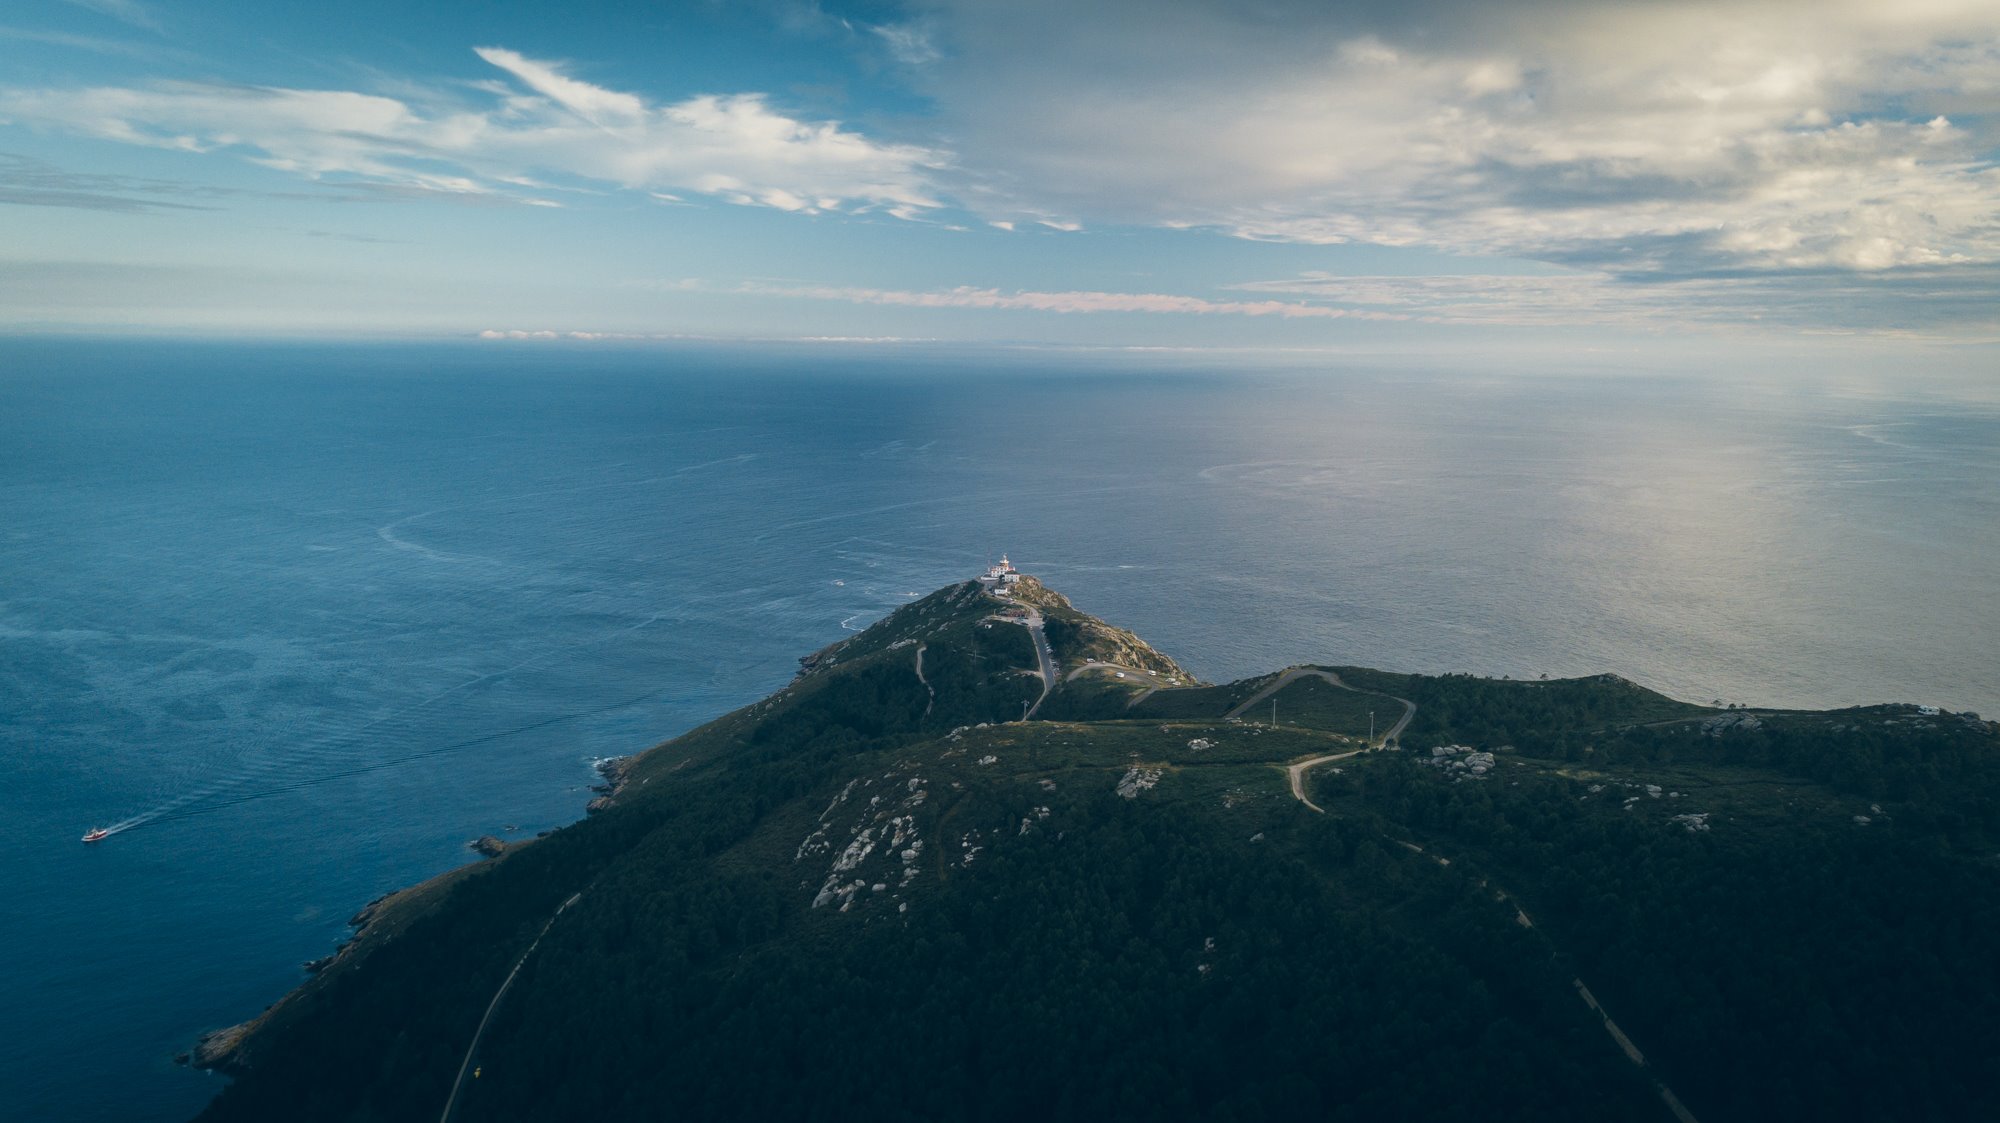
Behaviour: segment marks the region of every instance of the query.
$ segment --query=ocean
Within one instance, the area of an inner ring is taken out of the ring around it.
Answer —
[[[1826,707],[1900,700],[2000,713],[2000,404],[1976,391],[1831,379],[1508,374],[1328,360],[1317,367],[1233,369],[1228,359],[827,346],[633,347],[514,343],[322,344],[0,340],[0,999],[14,1047],[0,1053],[0,1103],[18,1120],[186,1120],[221,1084],[173,1062],[203,1031],[246,1019],[290,989],[369,899],[466,861],[475,836],[525,837],[579,818],[599,759],[640,750],[781,686],[804,654],[1006,554],[1090,611],[1133,630],[1216,682],[1304,661],[1529,677],[1615,672],[1687,700]],[[116,825],[103,845],[78,845],[86,827]]]

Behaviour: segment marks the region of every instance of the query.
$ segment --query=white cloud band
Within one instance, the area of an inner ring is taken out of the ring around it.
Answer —
[[[147,86],[0,90],[0,118],[133,143],[198,151],[232,150],[271,167],[319,178],[354,179],[433,191],[508,195],[546,203],[557,186],[579,180],[647,190],[699,192],[735,203],[807,212],[878,210],[909,218],[941,205],[929,187],[930,171],[943,161],[938,152],[914,146],[879,143],[831,122],[805,122],[776,111],[761,94],[703,95],[660,106],[570,77],[557,66],[501,48],[480,48],[480,57],[518,79],[530,92],[493,91],[494,104],[461,104],[437,95],[429,104],[353,91],[227,86],[179,82]]]

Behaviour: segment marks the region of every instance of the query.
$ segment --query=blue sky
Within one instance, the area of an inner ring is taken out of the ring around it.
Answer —
[[[159,0],[27,0],[0,13],[0,330],[355,335],[582,334],[780,339],[839,337],[1137,346],[1297,349],[1814,349],[1991,357],[2000,317],[2000,9],[1987,0],[1583,4],[1548,0],[912,3],[264,4]]]

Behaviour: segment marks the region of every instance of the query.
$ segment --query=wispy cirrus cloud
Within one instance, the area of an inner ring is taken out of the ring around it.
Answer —
[[[180,49],[163,46],[158,40],[134,41],[7,25],[0,25],[0,42],[21,42],[42,44],[109,56],[117,56],[150,62],[166,61],[187,62],[192,57]]]
[[[877,25],[869,29],[885,46],[897,61],[909,66],[924,66],[937,62],[943,57],[933,40],[933,29],[924,23],[913,22],[909,23]]]
[[[175,82],[76,89],[0,89],[0,119],[155,147],[236,154],[257,163],[316,179],[368,183],[435,192],[493,195],[545,203],[565,186],[610,184],[642,191],[699,193],[733,203],[807,212],[879,210],[909,219],[941,205],[930,187],[931,173],[945,158],[929,148],[878,142],[830,121],[804,121],[774,109],[763,94],[702,95],[662,105],[571,77],[562,67],[503,48],[478,48],[480,57],[518,81],[523,89],[487,88],[484,102],[468,103],[439,89],[424,99],[353,91]]]
[[[20,154],[0,152],[0,204],[58,207],[111,212],[137,213],[158,209],[195,210],[212,209],[212,201],[233,193],[225,190],[172,181],[131,176],[77,173]],[[211,202],[194,202],[197,198]]]
[[[71,5],[87,9],[142,29],[161,32],[162,28],[150,7],[135,0],[65,0]]]

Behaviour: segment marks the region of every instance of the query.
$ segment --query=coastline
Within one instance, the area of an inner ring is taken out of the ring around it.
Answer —
[[[233,1076],[254,1065],[256,1044],[260,1034],[284,1022],[307,999],[334,978],[359,967],[366,957],[426,912],[459,880],[490,870],[497,861],[537,841],[534,837],[506,843],[489,834],[467,843],[480,859],[445,871],[410,886],[385,893],[366,903],[347,923],[353,932],[328,955],[303,964],[308,976],[253,1018],[201,1034],[189,1050],[175,1059],[193,1068]],[[593,763],[601,781],[591,786],[594,796],[584,807],[585,818],[610,807],[629,780],[632,767],[648,751],[604,758]]]
[[[628,754],[599,759],[592,765],[600,777],[600,783],[591,786],[590,790],[596,794],[585,806],[586,817],[610,807],[628,779],[631,766],[641,754]]]
[[[365,904],[348,922],[353,931],[330,955],[304,964],[309,976],[252,1019],[201,1034],[189,1052],[176,1059],[194,1068],[229,1075],[239,1074],[254,1063],[256,1041],[261,1033],[285,1021],[298,1007],[300,1003],[346,971],[357,969],[376,948],[393,938],[440,899],[445,891],[462,879],[491,870],[495,860],[532,843],[533,838],[504,845],[501,851],[439,874],[411,886],[386,893]]]

